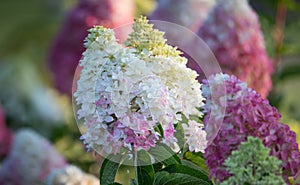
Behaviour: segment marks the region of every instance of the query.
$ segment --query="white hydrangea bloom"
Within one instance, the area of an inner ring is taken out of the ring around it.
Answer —
[[[87,174],[83,172],[77,167],[72,165],[68,165],[67,167],[57,170],[53,171],[48,177],[46,181],[46,185],[98,185],[100,184],[99,180],[95,177],[91,175]]]
[[[141,18],[134,25],[134,31],[125,43],[127,48],[117,43],[112,30],[101,27],[96,27],[91,30],[85,44],[87,48],[80,63],[82,69],[80,77],[77,83],[77,88],[74,96],[76,103],[80,107],[77,112],[78,118],[82,119],[86,128],[86,133],[81,137],[90,148],[92,147],[103,154],[117,153],[121,147],[131,151],[136,151],[142,149],[148,150],[159,142],[163,142],[169,145],[177,141],[174,135],[174,125],[178,123],[181,119],[178,113],[185,115],[188,119],[192,115],[201,117],[202,113],[197,109],[203,106],[203,97],[200,89],[200,85],[196,79],[197,75],[196,72],[186,67],[187,60],[179,56],[180,52],[165,43],[166,41],[163,37],[163,33],[156,30],[145,19]],[[155,129],[159,123],[164,131],[164,135]]]
[[[187,145],[188,143],[189,149],[190,151],[201,152],[203,153],[206,147],[207,143],[206,137],[206,133],[202,125],[196,122],[196,121],[191,120],[187,123],[189,124],[182,124],[182,127],[183,125],[186,141]]]

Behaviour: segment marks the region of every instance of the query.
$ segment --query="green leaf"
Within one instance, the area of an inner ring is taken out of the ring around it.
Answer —
[[[154,185],[208,185],[211,183],[205,182],[207,181],[201,179],[187,174],[177,173],[173,173],[171,174],[167,172],[162,171],[162,172],[157,173],[155,177],[156,177],[155,180]]]
[[[181,161],[184,166],[188,166],[189,167],[197,170],[200,171],[208,176],[209,174],[210,173],[206,170],[200,167],[194,163],[188,160],[183,159],[182,161],[181,159]]]
[[[159,185],[164,183],[162,182],[165,182],[171,179],[172,178],[170,174],[169,173],[165,171],[160,171],[162,172],[158,172],[155,174],[155,178],[154,185]]]
[[[135,179],[130,179],[130,185],[137,185],[137,183]]]
[[[202,169],[208,174],[209,172],[207,166],[206,168],[205,160],[202,153],[201,152],[195,153],[196,152],[191,152],[187,151],[184,155],[184,159],[186,159],[192,162],[197,165]]]
[[[154,168],[153,168],[151,159],[149,155],[146,151],[142,150],[136,153],[135,164],[135,171],[136,181],[138,185],[153,185],[154,181],[154,177],[155,173]]]
[[[168,166],[161,171],[166,171],[170,173],[180,173],[188,175],[199,178],[200,179],[206,182],[209,184],[211,183],[209,178],[208,175],[201,170],[197,170],[194,168],[188,167],[190,166],[185,166],[181,164],[174,164],[176,165],[172,165]]]
[[[163,164],[159,162],[154,164],[153,163],[153,167],[155,171],[156,172],[162,169],[163,165]]]
[[[149,150],[150,155],[153,156],[156,161],[159,162],[163,163],[166,166],[173,164],[180,164],[181,162],[177,155],[167,146],[164,144],[160,144],[162,143],[158,144],[154,147]]]
[[[154,127],[154,130],[160,134],[162,136],[164,136],[164,130],[159,122],[158,125],[157,123]]]
[[[174,135],[177,139],[177,144],[179,145],[180,149],[184,148],[184,146],[186,142],[184,134],[184,130],[182,126],[182,123],[179,123],[175,125],[175,127],[176,133],[175,131]]]
[[[122,184],[115,182],[110,184],[108,185],[122,185]]]
[[[103,185],[109,185],[114,183],[114,180],[117,172],[120,165],[120,163],[113,162],[116,161],[121,161],[122,157],[118,155],[114,155],[112,154],[108,156],[103,162],[100,169],[100,184]]]

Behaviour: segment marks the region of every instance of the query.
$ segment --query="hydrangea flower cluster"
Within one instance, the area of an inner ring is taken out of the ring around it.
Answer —
[[[57,89],[64,94],[71,95],[73,77],[76,67],[78,64],[84,50],[83,41],[88,34],[87,30],[95,25],[102,25],[110,28],[114,28],[124,24],[131,23],[133,20],[133,0],[119,0],[116,2],[113,0],[80,0],[78,4],[68,13],[62,27],[53,44],[50,52],[48,61],[50,69],[51,69],[54,75],[54,79]],[[121,32],[118,36],[122,37]]]
[[[8,153],[10,149],[12,140],[13,138],[12,132],[8,129],[5,123],[5,118],[4,113],[1,106],[0,107],[0,158],[1,158],[5,157]]]
[[[280,168],[281,161],[275,157],[269,155],[270,149],[265,147],[260,139],[255,137],[249,136],[246,142],[241,143],[238,148],[238,150],[232,152],[230,156],[228,157],[224,163],[224,165],[229,172],[232,176],[227,179],[220,184],[223,185],[229,185],[252,184],[264,184],[281,185],[285,184],[285,183],[281,176],[282,171]]]
[[[149,19],[166,21],[175,23],[188,28],[189,29],[193,31],[197,31],[197,29],[201,26],[202,22],[207,18],[208,13],[215,3],[215,0],[188,0],[184,1],[180,0],[161,0],[160,2],[159,0],[155,10],[153,11],[149,17]]]
[[[104,154],[117,153],[119,149],[125,148],[128,151],[137,151],[141,149],[148,150],[160,141],[172,147],[177,140],[174,134],[175,130],[175,126],[181,119],[181,114],[189,119],[191,115],[201,117],[202,113],[198,108],[203,106],[203,99],[200,87],[200,83],[195,79],[197,76],[196,72],[186,67],[187,60],[179,56],[180,52],[173,47],[166,44],[166,40],[163,37],[164,33],[156,29],[153,29],[153,25],[149,24],[145,17],[141,17],[134,22],[133,31],[125,42],[126,48],[117,43],[113,30],[97,26],[91,29],[85,43],[86,50],[83,54],[83,58],[80,62],[80,66],[83,68],[77,84],[77,89],[74,95],[76,103],[80,107],[77,112],[78,118],[82,119],[86,128],[86,133],[81,137],[86,143],[88,148],[100,149]],[[194,134],[191,130],[199,129],[198,138],[203,137],[201,141],[205,140],[205,135],[202,124],[187,123],[185,129],[187,138]],[[200,144],[195,140],[191,139],[187,142],[192,150],[204,150],[204,144]]]
[[[83,172],[77,167],[72,165],[69,165],[61,169],[55,170],[48,176],[46,181],[46,185],[98,185],[100,184],[99,179],[91,175],[87,174]]]
[[[224,73],[233,74],[243,81],[247,82],[250,87],[254,89],[262,95],[262,97],[267,97],[272,85],[271,76],[273,69],[272,63],[265,50],[265,44],[257,16],[253,10],[250,7],[247,0],[219,0],[204,23],[203,24],[198,31],[198,36],[204,40],[216,56]],[[198,69],[195,62],[190,66],[194,69]]]
[[[217,89],[222,78],[226,86],[226,93],[228,94],[219,97],[220,101],[226,102],[226,111],[224,119],[220,129],[213,141],[206,149],[204,154],[207,164],[210,169],[210,176],[222,182],[227,179],[230,175],[222,163],[230,156],[231,152],[237,149],[241,142],[246,141],[247,137],[250,136],[260,138],[265,146],[270,149],[270,155],[276,157],[282,161],[281,167],[283,171],[282,175],[285,181],[288,183],[288,177],[294,177],[300,168],[300,154],[297,142],[296,141],[296,134],[290,130],[288,126],[279,122],[280,115],[276,109],[269,104],[268,100],[263,99],[260,94],[250,88],[247,88],[247,84],[239,80],[234,76],[220,74],[211,77],[207,80],[204,80],[204,85],[202,86],[203,96],[210,102],[211,97],[208,89]],[[206,103],[204,108],[207,113],[204,119],[205,128],[207,126],[211,112],[218,111],[218,105],[214,105],[213,103]]]
[[[8,157],[4,161],[0,171],[0,184],[7,184],[22,185],[26,184],[35,185],[40,185],[46,178],[52,170],[63,168],[66,164],[65,160],[57,152],[50,144],[47,140],[33,131],[28,129],[24,129],[17,132],[15,136],[13,141],[11,150]]]

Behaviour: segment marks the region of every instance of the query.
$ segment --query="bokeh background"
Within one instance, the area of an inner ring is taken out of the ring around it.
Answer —
[[[50,51],[69,11],[78,4],[78,0],[0,0],[0,103],[4,111],[6,125],[13,133],[23,128],[31,128],[49,140],[62,155],[66,158],[67,162],[80,167],[83,171],[98,175],[101,160],[91,153],[87,153],[80,139],[80,133],[77,127],[72,108],[72,101],[68,93],[62,93],[56,88],[54,75],[48,64]],[[300,2],[292,0],[250,0],[249,2],[258,14],[262,30],[265,38],[267,51],[276,66],[272,77],[273,87],[268,97],[271,104],[277,107],[282,115],[282,122],[288,124],[297,133],[298,143],[300,139],[300,32]],[[132,0],[134,7],[132,14],[135,16],[148,15],[154,10],[157,3],[155,0]],[[68,66],[57,65],[57,68],[68,68]],[[62,52],[65,48],[60,48]]]

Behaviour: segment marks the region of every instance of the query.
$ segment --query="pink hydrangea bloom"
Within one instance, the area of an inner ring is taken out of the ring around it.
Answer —
[[[226,111],[224,119],[218,134],[210,145],[206,148],[204,156],[205,156],[207,165],[210,170],[210,176],[218,180],[222,181],[228,178],[231,175],[224,169],[223,162],[230,156],[231,152],[237,149],[240,143],[246,141],[248,136],[260,138],[266,147],[270,148],[270,155],[274,156],[283,161],[282,162],[283,177],[288,183],[288,177],[295,176],[300,167],[300,154],[296,140],[296,134],[286,125],[279,122],[281,116],[278,112],[276,108],[271,106],[267,100],[262,98],[260,94],[250,88],[247,87],[246,83],[239,80],[234,76],[223,75],[225,81],[227,94],[219,98],[227,101],[226,106]],[[204,84],[202,87],[203,94],[209,102],[210,98],[209,88],[217,89],[218,84],[216,80],[221,79],[215,77],[208,80],[204,80]],[[204,119],[204,124],[207,124],[209,119],[211,109],[215,109],[214,105],[207,103],[204,107],[208,113]]]
[[[71,95],[72,84],[75,71],[84,50],[83,43],[85,38],[88,34],[87,30],[95,25],[102,25],[110,28],[114,28],[127,23],[131,23],[133,20],[133,0],[81,0],[67,15],[61,29],[52,46],[49,57],[49,66],[53,73],[56,86],[59,91],[66,94]]]
[[[47,140],[33,131],[28,129],[23,129],[25,130],[18,131],[15,136],[13,141],[11,150],[8,157],[4,161],[0,173],[0,184],[7,184],[22,185],[26,184],[35,185],[40,185],[44,181],[51,171],[62,168],[66,166],[66,162],[62,156],[55,150]]]
[[[250,87],[254,89],[262,95],[262,97],[267,97],[272,85],[271,76],[273,69],[272,63],[265,50],[265,44],[256,13],[250,7],[247,0],[221,0],[217,4],[211,12],[207,19],[200,28],[197,33],[207,44],[215,55],[224,73],[233,74],[243,81],[248,83]],[[190,67],[196,70],[200,73],[202,73],[197,67],[196,63],[194,62],[189,64]]]
[[[5,157],[8,153],[10,149],[11,143],[13,137],[12,133],[6,126],[5,122],[5,118],[4,113],[0,105],[0,158]]]
[[[207,16],[208,13],[214,4],[215,0],[184,0],[186,1],[178,0],[159,0],[155,10],[153,11],[149,17],[149,19],[156,20],[166,21],[178,24],[185,27],[193,31],[197,31],[197,30]]]

